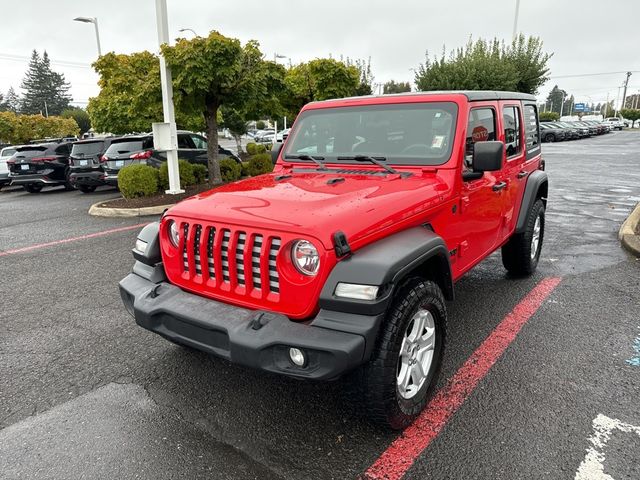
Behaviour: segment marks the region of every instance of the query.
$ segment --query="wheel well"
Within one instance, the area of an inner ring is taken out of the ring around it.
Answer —
[[[454,291],[450,266],[448,260],[444,254],[437,254],[430,257],[405,274],[403,280],[409,277],[417,276],[435,282],[440,288],[445,298],[450,301],[454,299]]]
[[[546,209],[547,204],[548,186],[548,182],[543,182],[538,189],[536,196],[536,200],[538,199],[542,199]]]

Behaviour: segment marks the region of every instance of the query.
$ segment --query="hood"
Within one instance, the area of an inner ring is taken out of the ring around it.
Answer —
[[[268,174],[232,183],[197,195],[179,203],[169,210],[168,215],[219,223],[295,233],[314,237],[321,241],[327,249],[333,248],[333,234],[337,231],[343,231],[352,245],[367,236],[401,222],[442,202],[446,192],[452,191],[452,175],[446,171],[414,174],[408,177],[380,174],[374,170],[368,170],[373,174],[341,174],[333,172],[292,173],[284,178],[275,174]]]

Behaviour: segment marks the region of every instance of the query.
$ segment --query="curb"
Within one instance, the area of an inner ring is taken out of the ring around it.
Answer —
[[[167,209],[175,204],[170,204],[150,207],[132,208],[121,208],[101,207],[100,205],[107,204],[112,200],[107,201],[103,201],[92,205],[88,211],[89,215],[104,217],[135,217],[160,215]]]
[[[629,216],[622,225],[619,231],[618,237],[624,248],[636,256],[640,257],[640,204],[639,202]]]

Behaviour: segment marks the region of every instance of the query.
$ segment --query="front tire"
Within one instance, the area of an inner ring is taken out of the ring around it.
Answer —
[[[435,386],[440,370],[445,342],[447,313],[443,295],[438,285],[434,282],[415,277],[409,280],[400,288],[386,317],[370,362],[359,371],[359,386],[363,398],[367,416],[376,422],[397,430],[405,428],[413,422],[424,408]]]
[[[546,134],[544,138],[545,141],[551,143],[555,141],[555,135],[551,134]]]
[[[518,276],[527,276],[532,274],[536,269],[540,256],[544,236],[545,220],[545,208],[542,199],[537,199],[528,213],[524,232],[518,234],[514,234],[502,248],[502,261],[504,266],[511,275]]]
[[[95,191],[97,187],[96,186],[88,185],[79,185],[78,188],[82,193],[91,193]]]

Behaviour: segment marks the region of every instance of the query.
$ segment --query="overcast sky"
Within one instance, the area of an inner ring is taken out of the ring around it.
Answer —
[[[425,51],[440,53],[444,44],[448,50],[463,45],[470,38],[511,38],[516,0],[321,0],[226,0],[168,0],[170,35],[177,38],[179,28],[191,28],[204,37],[212,29],[244,41],[254,38],[260,42],[262,51],[271,59],[275,53],[286,55],[294,63],[327,56],[371,59],[375,82],[413,80],[412,68],[424,61]],[[0,0],[0,11],[3,17],[0,41],[0,92],[5,93],[9,86],[18,87],[25,71],[28,57],[33,49],[48,51],[55,69],[64,74],[72,86],[71,92],[78,105],[84,106],[89,97],[98,93],[97,76],[89,66],[97,55],[93,25],[71,21],[76,16],[98,17],[103,52],[128,53],[143,50],[157,51],[155,0]],[[554,54],[550,64],[552,77],[592,73],[636,71],[630,79],[630,94],[640,91],[640,30],[637,26],[640,15],[640,0],[521,0],[518,30],[528,35],[541,36],[546,50]],[[538,94],[542,99],[555,83],[576,96],[576,101],[597,102],[615,98],[626,75],[617,74],[551,79]]]

